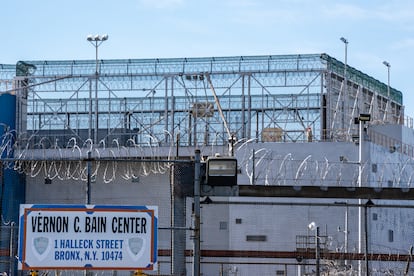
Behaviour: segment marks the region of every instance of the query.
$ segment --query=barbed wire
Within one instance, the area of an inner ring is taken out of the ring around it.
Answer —
[[[170,133],[164,132],[169,136],[171,143],[161,149],[161,144],[158,138],[150,135],[146,135],[146,140],[139,144],[133,138],[127,139],[123,146],[118,139],[113,139],[109,145],[102,139],[96,146],[90,138],[80,144],[75,136],[70,138],[64,147],[46,137],[30,136],[26,141],[24,146],[14,130],[10,130],[7,126],[2,124],[4,131],[0,138],[0,151],[3,168],[11,169],[31,177],[43,176],[50,179],[88,181],[88,161],[91,165],[90,173],[92,178],[102,177],[104,183],[112,182],[119,178],[126,180],[134,179],[152,174],[164,174],[168,172],[171,165],[175,158],[173,154],[176,148]],[[408,157],[397,162],[389,159],[375,164],[377,172],[369,174],[367,170],[372,170],[370,161],[359,164],[352,162],[330,160],[328,156],[316,157],[312,155],[302,157],[294,153],[281,154],[274,150],[264,147],[252,151],[250,145],[257,144],[257,139],[240,139],[228,148],[228,152],[235,152],[240,168],[250,184],[261,185],[284,185],[293,183],[297,185],[329,185],[342,186],[356,185],[358,180],[358,171],[360,164],[362,169],[363,182],[370,186],[387,187],[412,187],[414,179],[414,160]],[[204,148],[214,151],[214,146],[205,144]],[[92,158],[88,160],[88,152]],[[124,163],[121,167],[120,162]]]
[[[329,160],[328,156],[316,157],[312,155],[308,155],[303,158],[299,158],[298,154],[288,153],[281,154],[277,151],[269,148],[250,149],[244,144],[237,149],[239,164],[249,179],[249,184],[264,185],[283,185],[295,183],[297,185],[323,185],[346,186],[358,184],[359,171],[359,167],[361,167],[362,184],[377,187],[412,187],[414,179],[414,161],[412,158],[403,156],[399,158],[399,162],[391,162],[387,159],[383,162],[373,162],[369,160],[362,163],[357,162]]]

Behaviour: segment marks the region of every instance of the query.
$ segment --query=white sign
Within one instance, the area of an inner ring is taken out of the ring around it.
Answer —
[[[158,207],[154,206],[127,206],[83,205],[29,205],[25,204],[20,206],[19,257],[19,269],[27,270],[32,269],[41,269],[118,270],[157,270],[157,250]]]

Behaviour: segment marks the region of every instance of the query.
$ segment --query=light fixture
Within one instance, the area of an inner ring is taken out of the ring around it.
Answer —
[[[104,41],[108,40],[109,37],[108,34],[100,35],[96,34],[98,35],[91,35],[91,34],[87,36],[87,40],[90,41]]]
[[[348,44],[348,40],[346,38],[342,37],[340,39],[343,43]]]
[[[230,157],[209,157],[207,160],[206,170],[207,168],[207,175],[206,180],[208,185],[213,186],[233,186],[237,185],[237,159]]]
[[[315,231],[315,251],[316,267],[316,271],[315,275],[318,276],[320,276],[320,243],[319,238],[320,240],[319,233],[319,228],[315,222],[311,222],[308,226],[308,229],[312,231]]]
[[[317,226],[315,222],[312,222],[308,225],[308,229],[312,231],[316,230]]]
[[[360,114],[358,118],[358,120],[363,122],[370,121],[371,119],[371,115],[369,114]]]
[[[386,61],[383,61],[383,64],[388,67],[391,67],[390,63]]]

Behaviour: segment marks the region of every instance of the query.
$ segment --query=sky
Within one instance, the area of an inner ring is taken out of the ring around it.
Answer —
[[[414,77],[411,70],[414,62],[414,1],[410,0],[227,0],[62,0],[2,0],[0,34],[0,64],[14,64],[20,60],[70,60],[95,59],[95,49],[85,38],[90,34],[108,34],[110,38],[99,47],[99,59],[175,58],[262,55],[309,54],[325,53],[343,62],[345,58],[345,44],[339,39],[344,36],[348,41],[347,64],[375,78],[384,83],[388,82],[388,70],[383,61],[390,63],[390,85],[404,93],[405,116],[414,117]]]

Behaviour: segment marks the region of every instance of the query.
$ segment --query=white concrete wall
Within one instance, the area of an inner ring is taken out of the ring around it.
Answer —
[[[213,204],[202,204],[201,216],[202,222],[202,249],[219,250],[249,250],[294,251],[296,247],[296,235],[313,235],[306,227],[313,220],[320,226],[320,233],[330,237],[328,246],[330,250],[344,252],[344,243],[345,213],[348,212],[348,223],[349,233],[348,252],[358,252],[358,208],[349,207],[347,212],[345,205],[331,206],[306,206],[306,204],[344,202],[355,204],[357,200],[338,199],[324,200],[269,198],[236,198],[212,197]],[[263,175],[275,181],[267,184],[285,184],[321,185],[321,177],[329,178],[328,185],[356,185],[343,180],[355,179],[357,168],[354,164],[339,162],[340,156],[345,156],[350,161],[358,160],[358,146],[352,143],[324,143],[273,143],[247,144],[235,152],[243,172],[239,177],[239,184],[250,184],[249,175],[251,171],[251,153],[253,149],[265,155],[256,167],[256,173],[261,173],[257,184],[265,184]],[[153,174],[139,177],[139,181],[126,180],[119,176],[110,183],[103,183],[102,178],[104,167],[103,165],[96,180],[92,185],[91,204],[159,205],[159,227],[169,227],[171,220],[170,185],[169,174]],[[406,253],[410,244],[414,244],[414,216],[411,209],[381,208],[369,209],[369,241],[371,250],[377,252]],[[44,184],[44,175],[40,174],[36,177],[27,177],[26,203],[85,203],[85,182],[79,181],[53,179],[50,185]],[[407,157],[396,152],[392,153],[380,146],[368,144],[366,149],[371,162],[365,171],[372,187],[380,180],[393,178],[393,187],[403,186],[414,172],[414,168],[403,164],[411,162]],[[253,275],[273,273],[284,268],[281,266],[256,266],[238,265],[238,275]],[[159,249],[170,249],[170,231],[162,230],[159,236]],[[219,265],[202,265],[204,275],[218,275]],[[266,242],[246,241],[246,235],[266,235]],[[270,260],[222,259],[203,258],[204,261],[268,261]],[[191,226],[191,199],[187,199],[187,225]],[[300,175],[302,180],[294,183],[280,182],[289,177],[291,182],[295,175]],[[187,231],[187,249],[192,249],[191,232]],[[382,164],[374,174],[372,171],[372,163]],[[125,163],[118,163],[117,171],[126,170]],[[395,204],[399,201],[374,201],[375,204],[390,203]],[[162,265],[162,273],[169,273],[169,265]],[[293,266],[289,266],[289,275],[298,269]],[[389,230],[393,230],[393,241],[389,240]],[[285,160],[283,175],[280,170],[283,159]],[[296,264],[296,260],[275,260],[280,262],[286,261]],[[229,204],[214,204],[220,202],[230,201]],[[236,223],[236,219],[241,219],[241,223]],[[249,204],[240,204],[248,200]],[[323,168],[325,163],[330,167]],[[307,203],[297,206],[296,203]],[[396,181],[398,173],[401,177]],[[187,269],[191,272],[191,264]],[[327,171],[327,175],[320,174]],[[232,265],[225,265],[226,269]],[[255,155],[260,159],[261,155]]]

